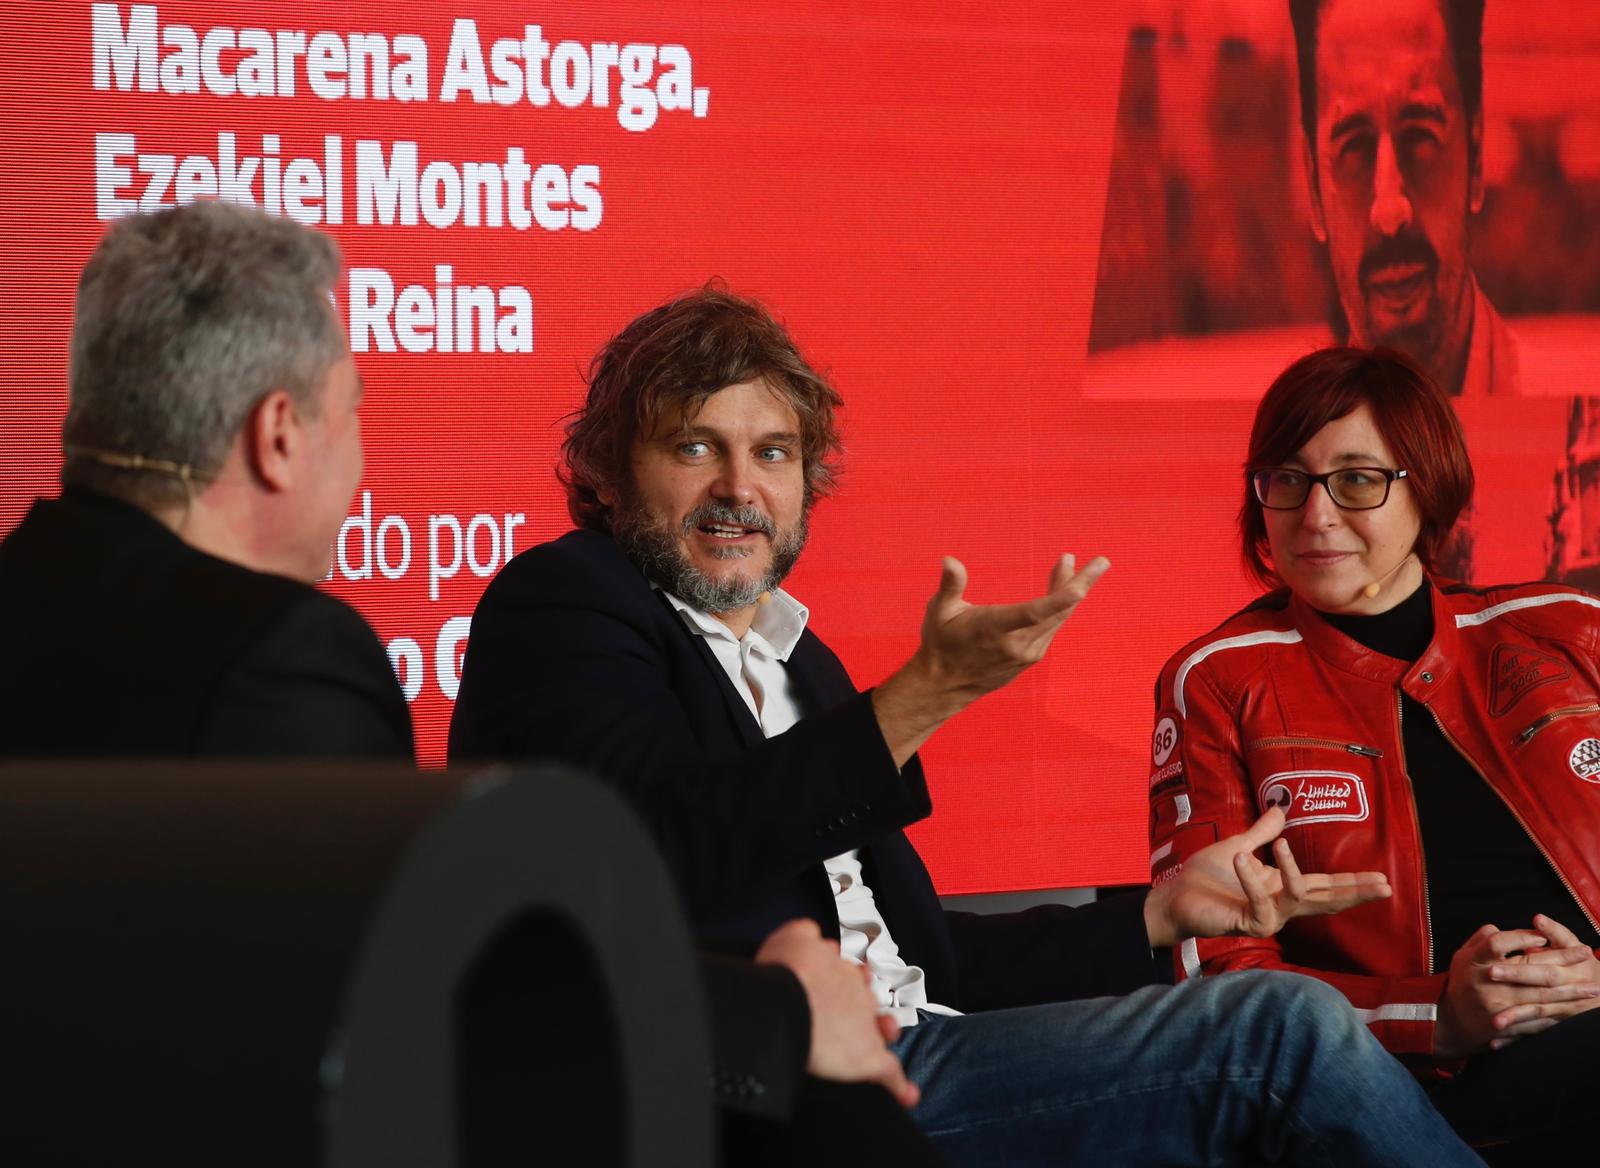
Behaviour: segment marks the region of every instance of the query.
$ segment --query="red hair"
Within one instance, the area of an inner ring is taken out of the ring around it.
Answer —
[[[1414,551],[1429,571],[1448,534],[1473,494],[1474,476],[1460,423],[1447,397],[1432,378],[1410,358],[1393,349],[1341,346],[1315,351],[1294,362],[1275,379],[1258,406],[1249,441],[1242,505],[1239,517],[1244,565],[1253,577],[1270,588],[1280,583],[1271,565],[1263,509],[1255,497],[1248,477],[1251,469],[1285,464],[1324,426],[1366,405],[1382,438],[1402,467],[1422,522]]]

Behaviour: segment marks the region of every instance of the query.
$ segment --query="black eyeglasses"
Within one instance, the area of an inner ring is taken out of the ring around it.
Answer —
[[[1373,467],[1348,467],[1320,474],[1284,467],[1265,467],[1248,471],[1256,500],[1266,509],[1293,510],[1305,505],[1314,484],[1321,483],[1334,503],[1345,510],[1369,510],[1384,506],[1394,480],[1407,477],[1407,471]]]

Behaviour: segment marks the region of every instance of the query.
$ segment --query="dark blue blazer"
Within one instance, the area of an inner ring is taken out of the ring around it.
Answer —
[[[768,740],[706,644],[602,532],[577,531],[516,556],[490,585],[477,607],[449,739],[450,760],[557,759],[596,773],[630,800],[661,845],[697,933],[709,943],[738,942],[751,946],[788,919],[810,916],[831,936],[839,935],[824,859],[859,848],[867,883],[904,958],[925,970],[930,1000],[968,1011],[1122,992],[1155,979],[1142,919],[1142,896],[1120,897],[1082,909],[1048,906],[1003,916],[944,912],[923,863],[900,829],[932,812],[920,762],[896,769],[867,695],[856,691],[841,663],[809,629],[786,663],[807,716],[788,732]]]

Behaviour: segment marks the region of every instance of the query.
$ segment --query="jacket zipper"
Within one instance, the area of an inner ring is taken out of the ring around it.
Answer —
[[[1515,745],[1519,748],[1523,747],[1545,728],[1552,723],[1567,717],[1596,712],[1600,712],[1600,703],[1591,703],[1583,705],[1565,707],[1548,712],[1518,734]]]
[[[1418,846],[1418,867],[1421,873],[1425,929],[1426,955],[1426,968],[1429,975],[1436,973],[1434,957],[1433,925],[1431,911],[1431,892],[1425,860],[1422,853],[1421,842],[1420,813],[1406,763],[1403,739],[1403,696],[1398,687],[1395,691],[1397,719],[1397,740],[1401,756],[1401,769],[1407,780],[1406,786],[1413,813],[1413,821],[1416,827]]]
[[[1246,752],[1277,747],[1300,747],[1312,749],[1341,750],[1351,754],[1374,758],[1384,757],[1381,749],[1352,743],[1343,743],[1336,740],[1293,737],[1270,737],[1254,740],[1246,744]]]
[[[1493,783],[1489,782],[1484,772],[1478,765],[1461,747],[1445,728],[1436,711],[1425,704],[1444,738],[1473,768],[1488,787],[1506,807],[1538,850],[1594,930],[1600,934],[1600,925],[1551,856],[1541,840],[1534,834],[1522,816]],[[1580,712],[1577,708],[1570,710],[1554,711],[1528,729],[1535,734],[1549,721],[1571,712]],[[1529,737],[1533,736],[1527,731],[1523,731]]]

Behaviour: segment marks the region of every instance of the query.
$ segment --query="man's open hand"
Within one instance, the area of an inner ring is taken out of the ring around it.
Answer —
[[[940,584],[924,615],[919,653],[932,679],[968,702],[1008,684],[1025,668],[1042,659],[1057,630],[1109,566],[1109,561],[1098,556],[1080,572],[1075,570],[1075,557],[1065,553],[1053,566],[1045,595],[1021,603],[975,606],[964,599],[968,578],[966,567],[954,557],[944,557]]]
[[[1147,930],[1152,946],[1173,945],[1186,938],[1227,935],[1272,936],[1295,916],[1328,914],[1392,895],[1386,875],[1378,872],[1301,874],[1286,840],[1278,839],[1285,822],[1281,809],[1271,807],[1248,830],[1206,846],[1185,861],[1175,877],[1151,890],[1144,905]],[[1275,868],[1263,863],[1252,853],[1274,841]]]
[[[1065,554],[1053,566],[1044,595],[1020,603],[975,606],[964,598],[969,575],[963,563],[951,557],[944,558],[940,583],[925,612],[919,648],[907,664],[874,691],[874,707],[885,738],[898,765],[903,765],[937,727],[981,696],[1005,686],[1024,669],[1042,659],[1058,629],[1110,565],[1100,556],[1078,571],[1073,555]]]

